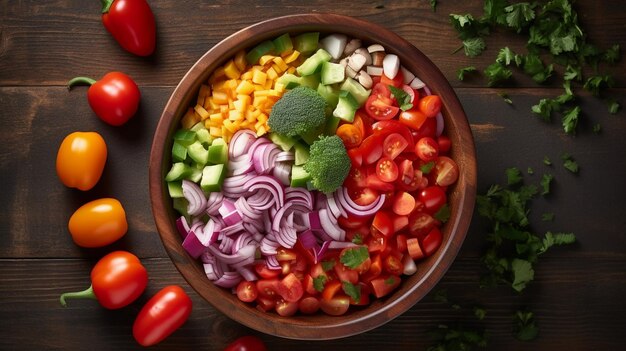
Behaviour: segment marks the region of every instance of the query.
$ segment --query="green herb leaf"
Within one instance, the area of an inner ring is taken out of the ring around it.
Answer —
[[[549,122],[551,119],[552,113],[560,109],[560,104],[554,100],[547,98],[542,98],[538,104],[532,106],[531,109],[532,112],[542,117],[543,121]]]
[[[516,29],[519,34],[525,26],[526,27],[535,17],[534,7],[536,6],[536,3],[531,4],[526,2],[522,2],[524,3],[519,3],[508,6],[504,9],[507,13],[506,18],[506,22],[509,27]]]
[[[430,4],[433,12],[436,12],[437,2],[437,0],[430,0]]]
[[[398,278],[393,276],[391,276],[384,281],[385,284],[390,286],[396,284]]]
[[[550,166],[552,163],[549,157],[548,156],[544,156],[543,163],[548,166]]]
[[[450,21],[455,29],[459,34],[459,39],[464,40],[479,37],[485,35],[489,33],[489,27],[485,24],[479,21],[475,20],[471,14],[460,15],[458,14],[450,14]]]
[[[603,57],[604,61],[610,64],[614,64],[619,61],[620,57],[620,48],[619,44],[615,44],[604,53]]]
[[[514,258],[511,262],[511,270],[513,274],[513,279],[512,286],[516,291],[521,292],[525,288],[528,283],[534,279],[534,270],[530,262],[522,259]]]
[[[335,262],[334,260],[331,260],[327,261],[322,261],[321,264],[323,271],[326,271],[324,272],[331,270],[335,266]]]
[[[446,202],[433,216],[433,217],[443,223],[447,222],[451,214],[448,204]]]
[[[361,295],[361,287],[357,285],[356,286],[348,281],[342,281],[342,286],[343,290],[346,294],[347,295],[352,298],[353,301],[360,301]]]
[[[313,279],[313,284],[316,291],[321,292],[324,290],[325,284],[327,280],[327,276],[325,275],[320,275],[314,278]]]
[[[542,214],[542,221],[553,221],[555,216],[554,213],[546,213]]]
[[[544,174],[540,182],[540,186],[541,184],[543,191],[542,189],[541,195],[545,195],[549,194],[550,190],[550,184],[554,177],[550,174]]]
[[[523,341],[528,341],[532,340],[536,338],[538,334],[538,328],[534,319],[533,313],[529,312],[517,311],[513,317],[514,321],[514,334],[517,339]]]
[[[521,183],[522,179],[521,171],[517,168],[514,167],[506,169],[507,183],[509,185],[515,185]]]
[[[599,96],[602,90],[612,87],[614,84],[613,78],[608,75],[594,75],[596,76],[589,77],[584,84],[583,88],[591,92],[595,96]]]
[[[529,167],[527,169],[527,173],[530,175],[534,174],[534,172],[533,168]]]
[[[367,247],[363,246],[352,248],[343,251],[343,252],[340,258],[340,262],[346,266],[352,269],[356,268],[369,258],[369,253]]]
[[[541,84],[547,80],[551,76],[553,72],[553,65],[551,64],[546,67],[543,63],[538,55],[534,54],[529,54],[524,57],[523,69],[525,73],[532,77],[534,81]]]
[[[545,235],[542,241],[542,246],[538,249],[538,254],[542,254],[544,253],[553,246],[557,245],[556,246],[572,244],[576,241],[576,236],[572,233],[558,233],[554,234],[548,231]]]
[[[499,92],[498,94],[507,104],[512,105],[513,103],[508,94],[503,92]]]
[[[593,127],[593,131],[595,134],[599,134],[601,131],[601,127],[600,123],[595,123]]]
[[[608,110],[610,114],[616,114],[618,111],[620,107],[620,104],[616,101],[613,99],[608,99],[607,102],[608,106]]]
[[[354,244],[361,245],[363,244],[363,238],[361,234],[360,233],[356,233],[353,238],[352,241]]]
[[[477,307],[474,307],[473,311],[474,313],[474,317],[475,315],[477,319],[482,320],[485,318],[486,314],[486,313],[485,309]]]
[[[484,14],[484,18],[492,23],[504,25],[506,24],[506,13],[505,8],[508,5],[506,0],[485,0],[483,10]]]
[[[564,73],[564,79],[567,81],[575,80],[578,81],[582,81],[582,67],[578,66],[567,65],[566,69]]]
[[[457,72],[457,76],[460,81],[463,81],[465,77],[466,74],[477,71],[475,70],[477,69],[473,66],[470,66],[459,69]]]
[[[430,161],[430,162],[423,164],[420,167],[421,172],[424,174],[428,174],[431,172],[435,165],[435,163],[434,161]]]
[[[496,62],[507,66],[511,64],[511,62],[515,62],[515,54],[509,47],[505,47],[501,49],[500,50],[496,58]]]
[[[578,173],[579,169],[579,167],[576,161],[568,154],[566,153],[562,155],[563,167],[573,173]]]
[[[468,38],[470,39],[463,40],[463,45],[464,51],[466,56],[473,57],[480,55],[484,51],[486,47],[484,39],[480,37]]]
[[[484,73],[488,79],[488,86],[494,86],[504,81],[509,79],[512,75],[512,71],[501,64],[496,62],[492,64],[485,68]]]
[[[388,85],[389,88],[392,94],[397,101],[399,106],[401,110],[405,111],[411,109],[413,106],[411,102],[411,96],[403,90],[391,85]]]
[[[562,124],[565,132],[569,134],[574,134],[579,121],[579,117],[581,110],[580,106],[576,106],[576,107],[572,109],[565,112],[562,118]]]

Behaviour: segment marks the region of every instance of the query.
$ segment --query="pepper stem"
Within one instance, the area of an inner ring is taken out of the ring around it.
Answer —
[[[93,79],[88,77],[75,77],[68,82],[68,90],[70,90],[73,86],[78,85],[88,85],[90,86],[96,82],[97,81]]]
[[[63,293],[60,297],[60,302],[63,307],[64,307],[68,306],[65,300],[67,298],[73,299],[71,298],[80,299],[98,299],[95,295],[93,290],[93,286],[91,286],[87,289],[79,292],[75,292]]]
[[[112,4],[115,0],[101,0],[102,6],[102,13],[108,13],[110,8]]]

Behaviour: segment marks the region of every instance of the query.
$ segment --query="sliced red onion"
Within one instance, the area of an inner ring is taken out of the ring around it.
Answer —
[[[343,208],[349,214],[361,217],[366,217],[371,216],[378,212],[383,205],[385,200],[385,194],[380,195],[378,199],[372,203],[366,206],[362,206],[355,203],[349,196],[347,188],[344,187],[339,189],[334,193],[337,201]]]
[[[285,199],[284,189],[281,183],[275,178],[271,176],[263,175],[259,176],[255,177],[248,181],[243,185],[243,188],[249,191],[253,191],[258,189],[262,189],[269,190],[277,201],[278,207],[284,207],[284,197]]]
[[[225,236],[220,240],[218,247],[221,252],[228,253],[233,253],[232,247],[234,242],[234,241],[231,237]]]
[[[311,230],[306,230],[304,231],[298,235],[298,239],[301,243],[304,248],[312,248],[316,246],[317,246],[317,240],[314,234]]]
[[[190,227],[189,231],[202,231],[202,226],[203,228],[204,224],[203,222],[199,220],[194,220],[196,221],[193,221],[191,226]]]
[[[180,216],[176,221],[176,226],[179,232],[179,233],[183,239],[185,238],[190,230],[189,224],[184,216]]]
[[[225,288],[232,288],[238,285],[242,278],[240,274],[237,272],[224,272],[224,274],[216,280],[215,279],[214,284]]]
[[[251,157],[246,154],[242,156],[237,159],[232,159],[228,161],[227,166],[227,174],[234,176],[245,174],[250,172],[254,170],[254,166]]]
[[[320,220],[319,211],[314,211],[316,212],[310,212],[308,215],[308,224],[311,230],[315,231],[319,231],[323,229],[322,228]]]
[[[271,164],[271,154],[274,152],[280,152],[278,148],[275,144],[270,143],[268,144],[264,144],[257,147],[256,151],[252,154],[252,158],[255,171],[259,174],[265,174],[271,170],[270,166],[274,164]]]
[[[207,276],[209,280],[214,281],[219,279],[224,274],[220,267],[220,266],[217,262],[213,262],[211,263],[207,263],[203,264],[204,271]]]
[[[443,116],[441,112],[439,112],[436,116],[436,123],[437,121],[436,128],[436,135],[437,137],[441,135],[444,129],[444,121]]]
[[[289,186],[290,184],[290,179],[291,167],[288,163],[279,162],[275,164],[275,165],[272,172],[273,176],[280,180],[283,185],[285,186]]]
[[[265,261],[267,268],[269,268],[271,270],[278,270],[282,269],[282,268],[275,255],[276,254],[272,255],[267,255]]]
[[[231,200],[227,199],[224,199],[219,209],[219,214],[223,217],[236,210],[236,208],[234,204]]]
[[[247,153],[251,146],[257,139],[256,134],[250,130],[245,129],[241,129],[234,134],[231,139],[229,145],[229,159],[235,158]]]
[[[279,244],[284,247],[287,248],[292,248],[295,244],[297,240],[297,234],[294,228],[287,226],[283,226],[285,227],[281,227],[276,237]]]
[[[245,246],[238,251],[234,254],[229,255],[222,252],[214,245],[210,245],[208,248],[215,257],[219,261],[226,264],[234,264],[240,262],[249,257],[254,256],[256,249],[256,245],[249,245]]]
[[[260,219],[262,214],[261,211],[255,210],[250,207],[244,197],[240,197],[235,203],[235,206],[237,210],[241,213],[244,218],[244,222],[247,217],[247,219],[256,220]]]
[[[207,248],[202,244],[197,236],[194,231],[190,231],[185,238],[182,244],[183,248],[189,253],[189,255],[196,259],[200,257]]]
[[[189,203],[187,209],[188,213],[193,216],[197,215],[203,212],[206,208],[207,200],[202,190],[199,185],[186,179],[182,181],[182,187],[183,195],[188,202]]]
[[[328,248],[331,249],[342,249],[355,247],[359,247],[360,246],[352,242],[346,241],[331,241]]]
[[[265,138],[257,138],[250,147],[247,152],[249,155],[253,155],[257,153],[257,148],[263,145],[272,143],[271,142],[271,141]]]
[[[203,263],[214,263],[216,262],[215,258],[212,254],[212,253],[207,250],[201,255],[201,257],[200,258]]]
[[[251,234],[246,232],[243,232],[235,238],[233,244],[231,248],[231,254],[235,253],[243,247],[248,245],[255,244],[254,240]]]
[[[431,91],[426,84],[425,86],[424,84],[423,89],[425,94],[423,95],[426,96],[432,95],[431,92]]]
[[[347,214],[343,207],[338,204],[335,199],[333,194],[327,194],[327,207],[329,211],[331,211],[335,218],[337,218],[341,216],[343,217],[347,217]]]
[[[268,255],[274,255],[277,253],[277,249],[279,245],[274,235],[272,234],[268,234],[261,240],[260,245],[260,250],[263,254]]]
[[[295,157],[293,153],[288,151],[281,151],[283,152],[279,152],[276,158],[276,162],[280,162],[291,161],[295,160]]]
[[[403,264],[403,274],[408,275],[412,275],[417,272],[417,268],[416,264],[413,259],[409,255],[405,255],[402,260]]]
[[[245,230],[245,229],[242,222],[241,221],[239,222],[229,226],[227,226],[221,229],[220,233],[224,235],[225,236],[230,236],[239,232]]]
[[[343,241],[345,238],[345,231],[339,227],[336,221],[332,216],[326,209],[323,209],[318,212],[319,214],[319,218],[323,231],[334,240],[339,241]]]
[[[324,241],[319,249],[314,252],[315,254],[315,263],[317,263],[321,261],[329,247],[331,241],[327,241],[329,240],[325,241]]]
[[[258,278],[256,274],[249,268],[245,267],[241,267],[237,269],[238,273],[247,281],[254,281],[258,280]]]
[[[285,201],[301,202],[307,205],[307,207],[311,212],[313,209],[313,195],[308,191],[302,188],[297,188],[289,187],[285,189]]]

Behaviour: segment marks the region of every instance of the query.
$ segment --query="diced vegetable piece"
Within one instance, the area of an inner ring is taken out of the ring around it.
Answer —
[[[312,75],[317,72],[321,69],[323,63],[331,60],[331,55],[323,49],[319,49],[317,52],[305,60],[297,69],[298,74],[302,76]]]
[[[298,142],[297,141],[294,145],[295,155],[295,160],[294,164],[297,166],[304,165],[302,164],[306,163],[309,157],[309,147],[302,144]]]
[[[309,173],[305,171],[303,167],[299,165],[293,165],[291,171],[291,182],[290,186],[293,187],[307,187],[307,183],[311,180]]]
[[[196,131],[197,139],[202,143],[208,145],[206,146],[210,145],[213,139],[210,134],[208,130],[205,128],[201,128]]]
[[[386,55],[383,61],[383,70],[385,75],[391,79],[394,79],[398,73],[398,72],[400,68],[400,62],[398,56],[393,54],[389,54],[387,55]]]
[[[316,50],[318,46],[319,38],[319,32],[311,32],[309,33],[304,33],[299,35],[294,38],[293,42],[295,50],[296,50],[303,54],[308,54]]]
[[[177,211],[184,216],[189,216],[187,209],[189,204],[189,202],[183,197],[179,198],[173,198],[173,208]]]
[[[201,180],[202,176],[202,166],[198,164],[194,168],[192,165],[190,175],[185,179],[187,179],[195,183],[197,183]]]
[[[321,83],[324,85],[328,85],[337,83],[342,82],[345,78],[345,69],[342,65],[330,62],[323,62],[321,72]]]
[[[224,164],[217,164],[215,165],[211,165],[204,167],[202,173],[202,177],[200,183],[202,190],[206,192],[210,192],[221,191],[221,187],[224,179],[226,175],[226,168]]]
[[[341,119],[331,115],[327,119],[326,127],[325,132],[326,135],[333,135],[335,134],[340,122],[341,122]]]
[[[184,146],[187,146],[191,144],[196,140],[196,136],[195,132],[189,130],[183,129],[179,129],[181,130],[176,131],[174,135],[174,140],[178,142],[180,144]]]
[[[193,169],[188,165],[181,162],[177,162],[172,165],[172,167],[166,176],[164,181],[176,181],[184,179],[190,175]]]
[[[343,90],[348,91],[358,103],[360,108],[365,103],[370,94],[370,90],[366,89],[358,82],[351,78],[346,78],[339,89]]]
[[[175,162],[181,162],[185,160],[187,156],[187,148],[178,142],[176,140],[173,144],[172,149],[172,160]]]
[[[301,85],[304,86],[314,89],[318,89],[317,88],[320,83],[320,75],[318,74],[313,74],[307,76],[301,77],[300,82]]]
[[[168,192],[171,198],[179,198],[183,197],[182,186],[182,182],[180,181],[175,181],[171,182],[167,182],[168,190]]]
[[[246,54],[246,61],[251,65],[257,64],[262,56],[274,51],[275,48],[273,42],[268,40],[263,42],[259,44]]]
[[[207,165],[209,158],[209,151],[206,149],[204,147],[200,141],[196,141],[188,146],[188,154],[191,159],[198,164],[203,165]]]
[[[296,139],[276,133],[270,133],[269,138],[273,143],[277,145],[284,151],[289,151],[296,143]]]
[[[284,85],[286,89],[290,90],[296,87],[301,85],[301,77],[298,77],[293,74],[286,73],[279,77],[276,82]]]
[[[222,138],[216,138],[213,142],[209,147],[208,152],[208,162],[214,164],[225,164],[228,160],[228,147],[225,142]]]
[[[340,118],[346,121],[351,123],[354,119],[355,114],[357,109],[359,108],[359,104],[350,92],[342,90],[339,94],[338,103],[336,108],[333,112],[333,116]]]
[[[347,43],[347,36],[342,34],[332,34],[327,36],[320,41],[320,46],[328,52],[335,60],[339,59],[344,51],[345,47]]]
[[[339,90],[333,85],[329,85],[319,84],[317,88],[317,92],[325,99],[331,112],[336,106],[338,101]]]
[[[283,54],[281,53],[291,52],[293,49],[293,44],[290,35],[286,33],[282,35],[273,40],[274,47],[277,54]]]

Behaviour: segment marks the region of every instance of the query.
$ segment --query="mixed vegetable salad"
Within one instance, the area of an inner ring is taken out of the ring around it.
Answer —
[[[338,33],[321,37],[317,31],[292,36],[288,33],[263,42],[246,52],[242,51],[213,72],[207,83],[201,86],[196,103],[182,118],[181,127],[173,136],[172,166],[165,178],[174,208],[182,214],[177,220],[183,246],[190,255],[201,260],[208,278],[219,286],[230,289],[243,301],[253,303],[258,309],[288,316],[298,313],[313,314],[320,310],[330,315],[343,315],[352,305],[367,306],[372,297],[380,298],[391,293],[400,285],[402,276],[414,274],[418,268],[415,262],[435,253],[442,241],[441,225],[448,219],[447,188],[456,182],[460,170],[448,155],[452,145],[445,133],[440,99],[417,77],[402,66],[399,58],[378,44],[366,46],[359,40]]]

